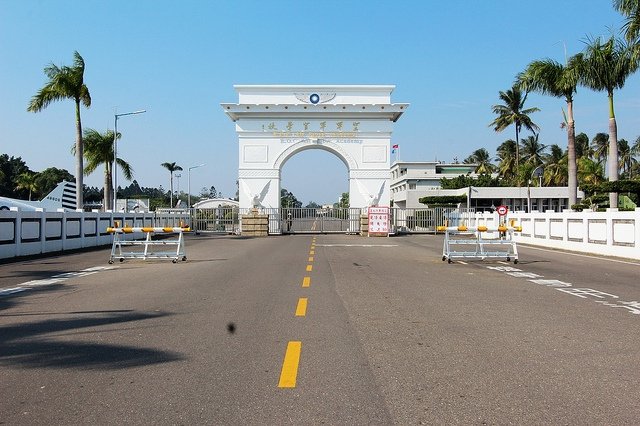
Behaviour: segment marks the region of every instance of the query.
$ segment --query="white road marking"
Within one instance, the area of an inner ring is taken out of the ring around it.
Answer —
[[[618,300],[621,298],[616,295],[589,288],[574,288],[573,284],[553,279],[543,279],[543,277],[534,273],[525,272],[520,269],[508,266],[484,266],[488,269],[498,271],[517,278],[529,278],[528,281],[539,285],[546,286],[571,295],[584,299],[588,299],[607,307],[618,308],[623,308],[629,311],[631,314],[640,315],[640,302],[634,301],[628,301]],[[593,300],[594,299],[604,299],[608,298],[615,299],[615,304],[605,300]]]
[[[28,288],[18,287],[14,287],[16,288],[12,288],[4,289],[0,290],[0,297],[17,293],[29,290]]]
[[[0,289],[0,297],[9,295],[29,290],[33,288],[57,284],[65,281],[71,278],[87,276],[101,271],[119,268],[116,266],[98,266],[96,267],[89,268],[76,272],[70,272],[53,275],[52,277],[37,280],[33,280],[22,283],[17,287],[4,289]]]

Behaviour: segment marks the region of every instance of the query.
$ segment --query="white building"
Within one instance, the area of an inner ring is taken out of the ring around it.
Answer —
[[[447,192],[441,194],[440,178],[451,178],[463,175],[477,176],[474,172],[476,164],[447,164],[436,161],[428,161],[426,162],[394,162],[391,168],[391,199],[394,207],[405,208],[420,208],[426,206],[418,201],[421,197],[433,195],[459,195],[459,189],[455,193]]]
[[[550,210],[559,211],[570,208],[568,204],[568,187],[539,187],[535,186],[511,187],[470,187],[452,190],[441,189],[440,180],[444,178],[453,178],[461,175],[478,176],[473,171],[476,166],[472,164],[446,164],[433,161],[431,162],[395,162],[391,167],[391,197],[394,207],[405,208],[425,208],[425,204],[419,202],[420,198],[428,196],[438,196],[465,195],[467,200],[466,204],[480,211],[489,210],[499,205],[505,205],[512,211],[545,211]],[[585,195],[578,190],[578,200],[582,199]]]

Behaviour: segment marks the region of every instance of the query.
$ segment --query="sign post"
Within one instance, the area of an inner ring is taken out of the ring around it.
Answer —
[[[497,207],[496,210],[500,217],[501,216],[506,216],[508,212],[508,207],[503,205],[501,205]]]
[[[368,212],[368,236],[383,236],[388,237],[389,235],[390,222],[389,217],[389,207],[369,207]]]

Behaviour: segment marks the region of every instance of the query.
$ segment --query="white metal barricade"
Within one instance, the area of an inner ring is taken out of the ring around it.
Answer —
[[[445,236],[443,247],[442,260],[452,264],[452,259],[474,259],[501,258],[507,261],[513,260],[515,265],[518,263],[518,255],[517,246],[513,236],[514,231],[521,232],[521,227],[501,225],[496,228],[491,228],[481,225],[473,227],[467,227],[466,225],[454,226],[442,226],[438,227],[438,231],[445,231]],[[482,233],[499,233],[499,238],[484,238]]]
[[[191,228],[177,227],[108,227],[107,232],[114,234],[113,242],[109,264],[113,264],[115,258],[122,262],[126,259],[172,259],[172,263],[176,263],[180,260],[187,261],[184,242],[183,233],[188,232]],[[124,240],[123,235],[131,233],[145,233],[147,237],[143,240]],[[152,239],[152,234],[178,234],[178,239],[160,239],[156,240]],[[156,251],[155,247],[161,247],[166,251]],[[166,250],[174,246],[176,250]]]

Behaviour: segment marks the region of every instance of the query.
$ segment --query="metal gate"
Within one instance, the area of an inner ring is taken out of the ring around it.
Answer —
[[[367,209],[353,208],[333,208],[329,209],[315,208],[263,208],[258,211],[269,216],[269,234],[308,233],[337,233],[356,234],[360,232],[360,215],[366,215]],[[230,206],[222,206],[217,208],[179,209],[159,209],[156,213],[156,226],[178,226],[187,225],[197,232],[236,234],[240,233],[240,218],[245,214],[250,214],[251,209],[240,209]],[[390,209],[390,228],[392,233],[436,233],[436,227],[446,223],[450,226],[456,226],[462,223],[471,224],[476,209],[436,207],[437,208],[412,208],[406,209],[394,208]]]
[[[239,208],[231,206],[223,206],[215,208],[199,208],[191,209],[191,227],[194,231],[199,232],[234,234],[239,233]]]
[[[314,208],[285,208],[279,209],[276,208],[272,209],[260,209],[260,213],[269,215],[269,234],[319,233],[360,233],[360,221],[361,209],[357,208],[334,208],[330,209]]]
[[[456,226],[462,222],[470,220],[471,216],[475,216],[475,208],[468,209],[464,208],[435,207],[433,208],[410,208],[406,209],[394,208],[391,209],[391,229],[396,233],[435,233],[437,227],[446,223],[452,226]]]

